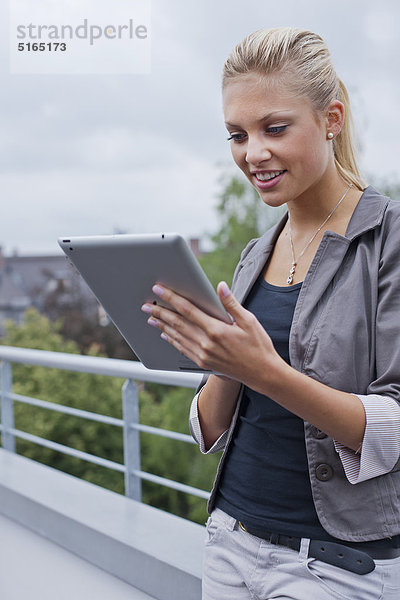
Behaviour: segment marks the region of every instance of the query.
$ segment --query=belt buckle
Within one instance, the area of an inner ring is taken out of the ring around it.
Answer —
[[[240,527],[244,532],[248,533],[245,527],[241,521],[238,522]]]

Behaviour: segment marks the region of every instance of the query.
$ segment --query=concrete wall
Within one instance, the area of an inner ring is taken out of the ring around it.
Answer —
[[[125,582],[131,591],[130,600],[201,600],[201,569],[204,527],[129,499],[4,450],[0,450],[0,526],[1,545],[0,564],[0,597],[9,600],[23,600],[25,595],[9,595],[1,591],[1,585],[12,585],[13,580],[17,581],[20,591],[29,588],[28,600],[48,600],[40,590],[45,588],[47,579],[48,588],[53,590],[58,581],[59,589],[73,589],[78,571],[87,573],[82,578],[82,586],[77,593],[70,593],[68,597],[85,598],[124,600]],[[90,593],[85,586],[94,586],[97,579],[104,582],[104,592],[115,582],[115,594]],[[58,592],[48,597],[62,600],[63,596]],[[31,563],[27,557],[33,554]]]

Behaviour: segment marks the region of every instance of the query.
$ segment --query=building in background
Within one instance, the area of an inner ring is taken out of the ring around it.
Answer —
[[[63,329],[68,338],[76,339],[82,349],[87,348],[94,342],[102,345],[98,337],[88,331],[88,323],[92,324],[89,330],[101,327],[108,327],[110,322],[106,314],[85,282],[70,262],[64,255],[50,256],[21,256],[16,253],[10,256],[5,256],[0,246],[0,336],[4,334],[4,323],[8,318],[17,323],[22,323],[24,312],[30,307],[34,307],[51,320],[68,317],[68,322]],[[188,243],[197,258],[201,253],[199,239],[191,239]],[[118,357],[123,357],[124,353],[117,352]],[[86,337],[83,343],[81,338],[84,334]],[[119,333],[115,332],[118,338]]]
[[[30,307],[34,307],[40,312],[51,319],[56,319],[64,312],[68,312],[72,309],[78,310],[86,317],[95,319],[98,312],[98,305],[97,301],[86,284],[67,259],[63,256],[20,256],[16,254],[9,256],[5,256],[0,247],[0,335],[4,333],[4,321],[10,319],[18,323],[22,321],[24,312]]]

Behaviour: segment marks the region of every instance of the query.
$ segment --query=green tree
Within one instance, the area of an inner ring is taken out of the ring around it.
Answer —
[[[221,190],[219,194],[216,209],[220,226],[217,232],[210,237],[213,247],[212,251],[200,257],[199,261],[214,287],[222,280],[231,282],[234,270],[239,259],[242,250],[251,239],[259,237],[281,217],[286,208],[272,208],[264,204],[255,189],[247,182],[236,176],[225,174],[220,179]]]
[[[15,363],[13,367],[13,391],[22,395],[102,414],[121,418],[121,388],[123,380],[115,378]],[[123,461],[122,434],[119,428],[106,425],[28,405],[15,401],[15,427],[20,430],[93,454],[118,462]],[[24,321],[21,326],[9,321],[2,343],[11,346],[70,353],[79,353],[77,345],[74,341],[65,341],[60,333],[62,325],[60,321],[52,322],[32,308],[25,313]],[[74,458],[24,440],[17,440],[17,451],[27,457],[119,492],[123,492],[123,477],[119,473],[107,470],[90,463]],[[89,353],[94,356],[99,354],[93,348]]]

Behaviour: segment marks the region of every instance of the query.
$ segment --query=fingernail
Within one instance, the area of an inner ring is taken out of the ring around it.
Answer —
[[[154,285],[152,288],[152,291],[158,296],[162,296],[165,290],[158,285]]]
[[[158,323],[154,318],[150,317],[147,321],[148,324],[154,327],[158,327]]]
[[[164,333],[163,332],[160,336],[163,340],[168,341],[168,336]]]
[[[230,293],[230,291],[229,287],[226,282],[221,282],[219,285],[223,297],[227,297]]]
[[[151,305],[145,304],[141,307],[141,309],[143,312],[151,314],[152,313],[152,309]]]

